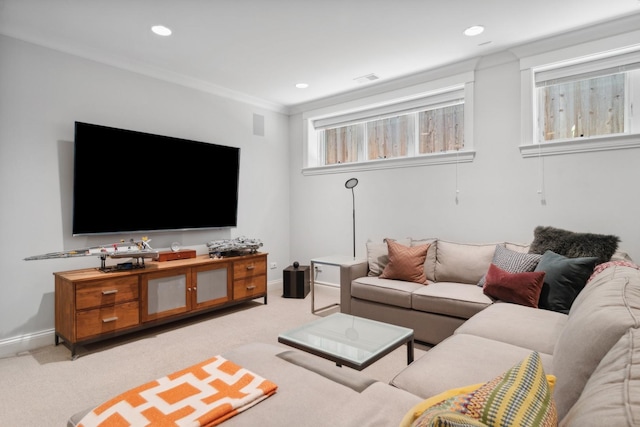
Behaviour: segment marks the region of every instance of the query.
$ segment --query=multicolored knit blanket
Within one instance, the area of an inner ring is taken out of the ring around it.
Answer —
[[[595,278],[599,273],[606,269],[610,267],[619,266],[628,267],[640,270],[640,266],[632,262],[624,260],[616,260],[600,264],[596,266],[593,272],[587,281],[588,282]]]
[[[277,385],[219,356],[210,359],[175,373],[129,390],[90,411],[78,425],[84,427],[101,426],[185,426],[204,427],[215,426],[258,403],[276,392]]]

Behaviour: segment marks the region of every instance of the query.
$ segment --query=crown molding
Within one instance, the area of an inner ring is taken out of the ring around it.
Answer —
[[[288,114],[289,110],[286,106],[272,102],[207,82],[202,80],[166,70],[116,55],[110,55],[93,51],[75,46],[58,44],[41,38],[21,35],[4,31],[0,34],[18,40],[35,45],[92,61],[116,68],[175,84],[233,100],[280,113]]]

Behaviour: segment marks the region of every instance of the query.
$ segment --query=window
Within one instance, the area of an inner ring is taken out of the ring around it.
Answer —
[[[367,159],[370,160],[400,157],[406,157],[408,154],[408,149],[414,145],[414,119],[413,114],[408,114],[384,119],[377,120],[366,123],[367,137]]]
[[[634,100],[640,98],[640,51],[622,51],[605,56],[596,54],[580,60],[572,59],[550,65],[534,66],[522,72],[530,73],[533,82],[530,109],[523,103],[523,129],[527,129],[526,120],[530,120],[531,139],[527,140],[526,135],[521,151],[525,156],[611,149],[638,146],[638,135],[640,131],[640,114],[634,114],[633,108]]]
[[[419,115],[419,131],[420,139],[419,152],[420,154],[462,150],[464,147],[464,103],[451,106],[422,112]]]
[[[611,75],[538,87],[537,92],[538,99],[539,141],[547,141],[561,139],[578,138],[623,133],[625,129],[625,73],[618,73]]]
[[[308,118],[308,163],[305,173],[326,173],[347,168],[373,169],[414,165],[450,163],[472,161],[474,154],[471,145],[472,125],[470,120],[472,114],[466,100],[471,98],[472,83],[460,84],[402,101],[390,101],[337,114]]]
[[[321,146],[324,150],[324,165],[410,157],[419,155],[448,152],[464,149],[464,103],[457,99],[453,105],[431,107],[427,106],[421,108],[417,111],[345,125],[335,128],[319,129],[317,133]]]
[[[333,164],[348,163],[357,161],[358,142],[362,139],[362,130],[360,125],[352,125],[343,127],[331,129],[327,129],[322,135],[324,139],[324,152],[326,157],[325,164]]]

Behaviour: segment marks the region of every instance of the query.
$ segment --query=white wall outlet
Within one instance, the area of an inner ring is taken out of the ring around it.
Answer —
[[[270,269],[276,269],[277,267],[277,263],[275,262],[271,262],[270,265]]]

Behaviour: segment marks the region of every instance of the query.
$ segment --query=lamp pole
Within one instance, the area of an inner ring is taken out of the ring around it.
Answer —
[[[353,257],[355,260],[356,254],[355,231],[355,202],[354,187],[358,185],[358,180],[355,178],[350,178],[345,182],[345,186],[347,189],[351,189],[352,193],[352,213],[353,225],[352,227],[353,231]]]

